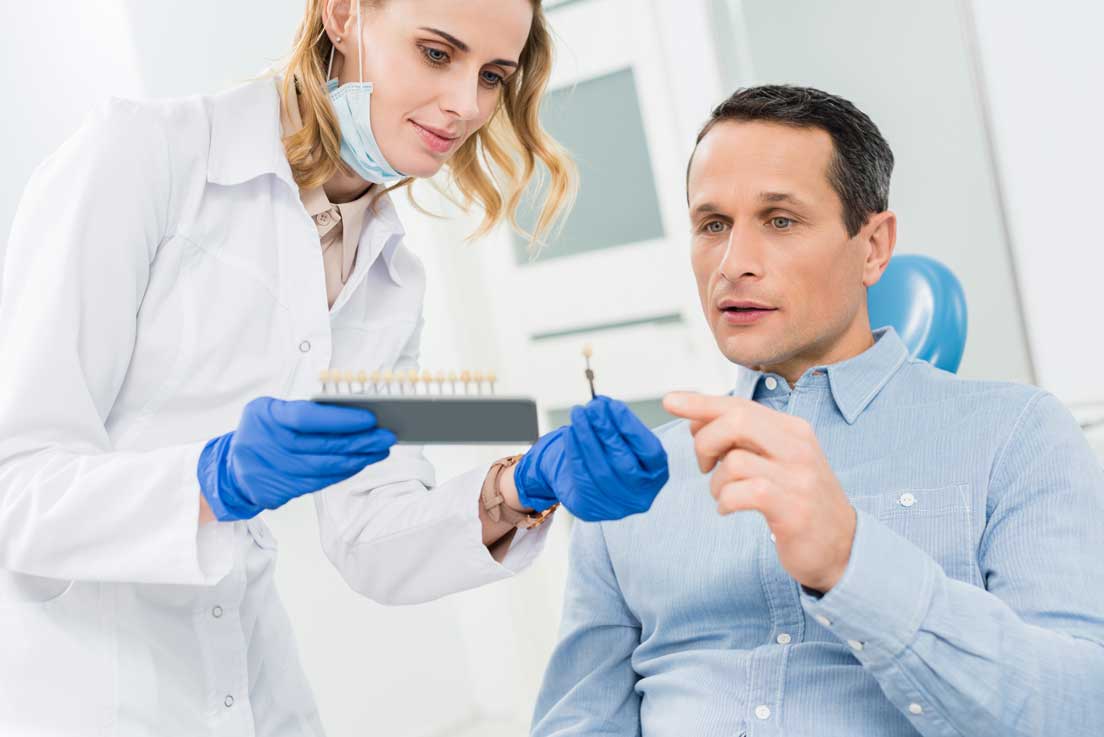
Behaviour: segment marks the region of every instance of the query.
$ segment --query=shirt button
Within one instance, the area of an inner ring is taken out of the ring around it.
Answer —
[[[768,376],[765,380],[765,385],[768,390],[773,391],[777,388],[778,384],[777,380],[773,377]]]
[[[909,712],[915,715],[919,715],[922,714],[923,710],[922,706],[917,703],[911,703],[908,707]]]
[[[216,605],[213,608],[211,613],[214,618],[221,618],[224,612],[221,606]]]
[[[224,705],[228,708],[232,707],[234,703],[234,699],[232,695],[227,695],[224,700]]]
[[[899,497],[898,502],[901,506],[907,507],[911,507],[916,503],[916,499],[914,495],[910,493],[904,493]]]
[[[864,646],[862,642],[854,640],[848,640],[847,643],[854,651],[859,652],[863,650]]]
[[[299,345],[299,350],[303,353],[308,353],[311,349],[311,344],[309,340],[303,340]]]
[[[783,633],[778,635],[776,639],[777,643],[781,645],[785,645],[790,643],[792,639],[788,633]]]
[[[815,620],[824,627],[831,627],[831,621],[824,615],[819,614],[815,616]]]
[[[766,705],[760,705],[755,708],[754,712],[756,717],[761,720],[766,720],[771,716],[771,712],[770,708]]]
[[[776,537],[774,533],[771,533],[770,535],[770,539],[772,542],[776,542]]]

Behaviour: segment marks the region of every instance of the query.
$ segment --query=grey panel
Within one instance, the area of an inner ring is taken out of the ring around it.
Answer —
[[[625,329],[645,325],[658,326],[674,324],[684,324],[685,320],[679,312],[658,315],[635,319],[604,323],[591,324],[535,334],[530,337],[534,341],[542,341],[601,332]]]
[[[626,69],[582,82],[574,86],[552,91],[546,97],[542,107],[542,122],[548,132],[570,151],[580,169],[580,189],[576,205],[561,231],[552,238],[539,257],[542,261],[607,248],[662,238],[664,233],[649,152],[645,136],[633,70]],[[543,187],[531,187],[519,214],[518,223],[528,232],[535,225],[538,204],[543,202]],[[526,239],[515,236],[515,251],[518,264],[530,263],[529,245]]]
[[[532,399],[497,397],[391,397],[352,395],[319,395],[312,400],[321,403],[360,407],[375,412],[379,426],[392,431],[400,444],[479,444],[532,443],[538,438],[536,406]]]
[[[654,428],[676,419],[662,408],[661,398],[648,399],[626,402],[627,406],[639,417],[644,424],[650,428]],[[548,410],[547,415],[549,428],[556,428],[569,424],[571,407]]]

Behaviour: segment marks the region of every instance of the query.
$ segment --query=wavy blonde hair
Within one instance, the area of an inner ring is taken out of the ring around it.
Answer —
[[[527,188],[536,175],[538,159],[547,171],[547,183],[543,187],[544,201],[532,232],[525,233],[534,249],[540,246],[571,208],[577,191],[577,169],[564,148],[542,129],[538,111],[552,71],[552,40],[540,0],[532,0],[533,19],[528,39],[519,59],[519,69],[504,83],[499,107],[488,122],[458,149],[446,166],[452,183],[459,194],[459,204],[465,211],[477,202],[483,213],[483,220],[470,239],[485,235],[505,219],[520,233],[517,215]],[[340,157],[340,128],[326,88],[326,70],[332,45],[323,23],[323,10],[327,0],[307,0],[305,14],[298,30],[292,53],[284,68],[281,94],[284,102],[295,99],[293,91],[297,89],[301,103],[303,128],[283,140],[294,179],[303,188],[320,186],[340,170],[351,173]],[[408,177],[384,191],[408,187],[415,180]],[[367,8],[385,0],[351,0]]]

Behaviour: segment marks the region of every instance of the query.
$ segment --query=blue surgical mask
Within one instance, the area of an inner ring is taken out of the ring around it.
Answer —
[[[363,68],[360,46],[362,39],[359,4],[357,1],[358,65],[360,72],[360,81],[339,86],[338,80],[330,78],[334,53],[332,48],[327,75],[327,87],[340,127],[340,154],[343,161],[358,175],[365,180],[376,184],[389,185],[405,176],[388,163],[378,145],[371,126],[371,95],[374,88],[372,82],[363,82]]]

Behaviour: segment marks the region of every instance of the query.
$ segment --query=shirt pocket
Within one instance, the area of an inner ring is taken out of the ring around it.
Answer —
[[[53,580],[6,573],[0,615],[0,734],[106,734],[114,712],[117,673],[112,647],[111,619],[105,609],[100,584]]]
[[[975,585],[981,585],[973,539],[969,484],[956,484],[937,488],[906,488],[880,494],[850,498],[854,507],[879,521],[929,554],[943,569],[948,576]]]
[[[405,361],[400,367],[400,358],[416,332],[417,322],[413,320],[398,319],[389,321],[361,322],[342,321],[333,323],[333,344],[331,366],[340,370],[365,371],[391,371],[397,368],[410,369]]]
[[[0,610],[17,607],[44,605],[59,601],[69,592],[73,585],[72,581],[39,577],[0,569]]]

